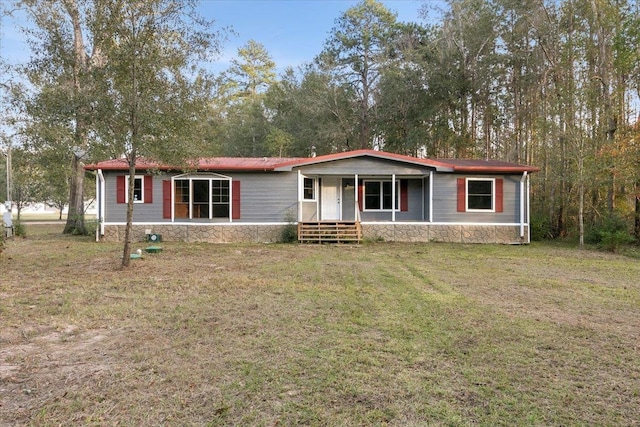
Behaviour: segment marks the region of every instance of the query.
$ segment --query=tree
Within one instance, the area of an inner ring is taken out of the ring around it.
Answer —
[[[54,149],[52,144],[51,148],[39,151],[38,155],[35,159],[42,173],[43,182],[41,188],[41,201],[57,209],[59,214],[59,219],[62,219],[62,213],[68,202],[69,187],[71,179],[70,173],[72,171],[67,163],[67,157],[64,153]],[[83,195],[87,195],[86,187],[83,191]],[[84,179],[85,188],[88,183]],[[83,205],[83,216],[84,214],[84,203]]]
[[[302,76],[297,76],[292,70],[288,70],[281,81],[271,87],[265,98],[265,103],[273,126],[291,136],[293,141],[289,149],[289,155],[300,156],[310,156],[328,154],[348,150],[353,144],[354,129],[357,125],[350,120],[355,93],[350,86],[335,83],[329,74],[309,64],[302,71]]]
[[[12,200],[16,209],[18,222],[21,218],[21,212],[26,205],[39,201],[42,193],[43,173],[35,161],[34,154],[23,148],[14,147],[11,151],[12,161]]]
[[[224,74],[224,79],[226,83],[226,91],[229,97],[236,99],[246,97],[255,98],[258,94],[263,93],[275,82],[276,76],[275,70],[276,65],[264,46],[254,40],[249,40],[246,45],[238,49],[238,57],[231,60],[231,66]]]
[[[265,94],[276,81],[275,64],[263,45],[251,39],[246,45],[238,49],[238,57],[232,60],[231,67],[218,78],[218,85],[217,98],[214,103],[214,111],[223,118],[220,124],[221,129],[217,133],[224,154],[234,156],[264,156],[269,154],[266,141],[270,126],[264,103]]]
[[[187,165],[189,159],[195,158],[201,153],[206,124],[206,110],[211,101],[211,79],[198,65],[218,52],[218,35],[212,31],[212,23],[199,17],[196,12],[197,2],[193,0],[143,0],[135,2],[120,0],[104,0],[96,33],[106,35],[102,41],[105,62],[100,79],[102,87],[99,109],[102,120],[96,129],[105,150],[122,155],[129,165],[127,214],[122,263],[123,268],[129,265],[133,217],[136,162],[141,158],[177,165]]]
[[[337,83],[350,86],[356,96],[353,108],[354,116],[349,120],[356,124],[355,144],[347,148],[372,148],[375,137],[373,133],[375,117],[374,111],[376,91],[382,68],[388,61],[388,46],[396,19],[396,15],[388,10],[384,5],[375,0],[364,0],[355,6],[349,9],[337,20],[330,37],[325,43],[324,49],[315,60],[321,69],[329,71]]]
[[[28,79],[30,89],[23,89],[19,95],[23,102],[25,112],[29,118],[24,125],[24,133],[40,141],[49,144],[40,148],[61,150],[69,160],[71,166],[68,202],[69,210],[64,232],[85,233],[84,216],[84,182],[83,155],[91,149],[90,135],[94,132],[96,95],[95,73],[103,64],[100,35],[90,34],[94,37],[87,38],[85,33],[94,28],[95,12],[101,10],[101,5],[94,6],[89,0],[24,0],[17,3],[24,7],[34,26],[24,29],[32,50],[31,60],[20,70]],[[47,134],[50,138],[38,138],[41,133]]]
[[[428,30],[415,24],[396,24],[392,39],[388,40],[391,61],[382,69],[375,100],[376,112],[376,132],[380,137],[380,145],[384,150],[409,155],[419,156],[424,154],[435,155],[430,135],[431,124],[439,110],[439,100],[429,95],[429,86],[430,82],[428,69],[432,66],[430,62],[430,35]]]

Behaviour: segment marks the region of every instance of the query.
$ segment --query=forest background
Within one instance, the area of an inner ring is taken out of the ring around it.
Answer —
[[[53,206],[70,206],[66,232],[86,232],[81,203],[92,193],[92,183],[84,181],[83,163],[123,155],[132,162],[139,156],[183,161],[190,155],[304,157],[364,148],[371,148],[420,157],[497,159],[537,166],[542,170],[531,177],[532,237],[628,241],[640,238],[640,11],[636,0],[448,0],[435,23],[399,22],[396,15],[379,1],[363,0],[339,16],[322,49],[310,63],[281,72],[260,40],[252,40],[239,49],[229,68],[216,74],[206,71],[206,63],[219,54],[229,31],[193,15],[197,1],[145,0],[130,4],[117,0],[27,0],[3,4],[2,14],[26,11],[32,24],[24,30],[32,51],[30,61],[16,66],[2,63],[2,152],[12,160],[11,174],[0,164],[0,200],[7,200],[7,187],[18,210],[28,202],[45,200]],[[426,2],[421,13],[426,17],[430,5]]]

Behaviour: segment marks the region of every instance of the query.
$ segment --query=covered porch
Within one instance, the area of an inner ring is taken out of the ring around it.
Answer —
[[[359,242],[362,238],[361,222],[369,222],[393,223],[398,222],[432,222],[431,197],[432,173],[424,175],[372,174],[306,174],[298,171],[298,195],[297,212],[298,234],[300,241],[310,241]]]
[[[392,175],[332,175],[328,174],[318,175],[309,175],[298,172],[298,181],[297,222],[326,222],[344,221],[351,222],[369,221],[391,222],[402,221],[431,222],[433,214],[432,209],[432,174],[418,176]]]

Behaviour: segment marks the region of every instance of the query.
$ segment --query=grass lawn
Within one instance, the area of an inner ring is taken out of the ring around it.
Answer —
[[[61,225],[27,225],[27,238],[7,242],[0,258],[0,425],[145,425],[350,426],[373,425],[408,426],[455,426],[640,425],[640,261],[627,257],[545,244],[522,246],[369,243],[360,245],[264,245],[163,243],[164,252],[132,261],[131,269],[119,271],[121,244],[95,243],[89,238],[58,235]]]

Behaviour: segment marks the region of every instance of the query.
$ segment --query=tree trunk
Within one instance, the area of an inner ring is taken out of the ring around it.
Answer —
[[[579,186],[579,208],[578,212],[579,228],[579,248],[584,250],[584,203],[585,187],[583,177],[583,170],[584,166],[583,155],[584,154],[580,153],[579,166],[579,180],[580,178]]]
[[[72,174],[70,184],[69,209],[64,233],[71,233],[86,234],[86,228],[84,222],[84,171],[81,159],[74,151],[72,165]],[[87,56],[85,50],[79,13],[76,0],[65,0],[63,3],[72,21],[74,32],[74,65],[73,69],[74,91],[74,96],[80,98],[81,93],[84,89],[82,81],[87,70]],[[87,136],[86,123],[84,117],[83,105],[78,105],[74,111],[75,121],[74,150],[84,150],[87,146]]]
[[[72,172],[70,184],[70,189],[69,204],[66,224],[64,230],[65,234],[75,233],[80,234],[86,234],[86,229],[84,221],[84,171],[82,163],[78,157],[73,153]]]
[[[127,194],[128,198],[127,203],[126,223],[124,241],[122,262],[121,267],[125,268],[130,265],[132,236],[133,232],[132,230],[134,201],[134,187],[136,170],[135,163],[137,154],[134,148],[130,154],[129,163],[128,189]]]
[[[122,268],[126,268],[130,265],[133,221],[134,197],[134,188],[136,168],[136,162],[138,154],[137,148],[138,138],[138,98],[139,94],[138,89],[138,77],[135,59],[131,64],[130,74],[131,82],[131,86],[129,112],[129,128],[131,135],[131,149],[127,156],[129,165],[127,214],[126,218],[125,239],[123,249]],[[130,17],[133,40],[133,47],[132,56],[135,56],[137,44],[137,30],[135,18],[132,12]]]

